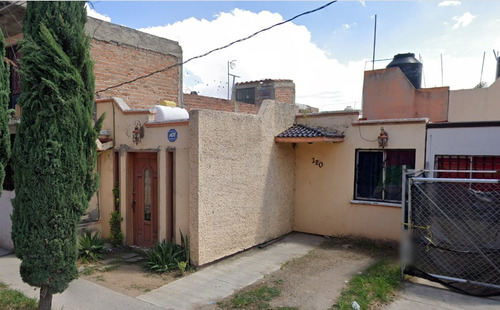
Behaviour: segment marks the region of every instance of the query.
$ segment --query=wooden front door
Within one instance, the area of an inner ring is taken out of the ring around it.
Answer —
[[[133,168],[134,166],[133,199],[132,205],[134,222],[134,244],[143,247],[152,247],[158,239],[158,191],[157,168],[157,153],[136,153],[134,155]]]

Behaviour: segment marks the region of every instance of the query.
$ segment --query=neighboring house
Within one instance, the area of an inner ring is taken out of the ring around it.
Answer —
[[[160,68],[167,67],[182,63],[182,50],[177,42],[147,34],[142,32],[89,17],[86,26],[86,32],[91,38],[91,55],[95,63],[94,67],[95,79],[96,98],[107,98],[115,96],[125,99],[129,105],[135,108],[148,108],[161,103],[166,100],[178,102],[182,100],[182,66],[175,66],[170,70],[162,72],[136,82],[107,90],[107,88],[147,74]],[[25,11],[25,4],[2,3],[5,13],[0,17],[2,30],[6,38],[8,59],[11,64],[11,97],[10,108],[16,109],[18,117],[20,112],[16,104],[21,91],[20,84],[20,75],[18,71],[21,55],[19,48],[19,42],[23,39],[22,28],[22,22]],[[15,195],[10,165],[7,169],[8,173],[0,202],[0,246],[7,248],[12,248],[10,237],[11,222],[10,215],[12,208],[10,201]],[[106,227],[110,214],[100,210],[105,193],[99,192],[92,198],[87,213],[81,221],[87,226]],[[97,167],[98,171],[101,175],[101,180],[106,179],[101,172],[109,168],[100,161],[105,157],[100,155]],[[15,120],[10,125],[12,141],[15,136]],[[105,147],[109,147],[109,140],[103,140]],[[103,229],[104,236],[110,233]]]
[[[182,102],[182,66],[175,66],[171,69],[134,82],[104,91],[109,87],[143,76],[159,69],[182,63],[182,50],[177,42],[155,36],[126,27],[88,17],[86,31],[91,38],[91,56],[95,62],[94,66],[96,98],[121,97],[133,108],[147,108],[159,104],[165,100],[177,102]],[[9,5],[2,16],[6,23],[2,22],[1,27],[5,35],[7,43],[7,56],[14,64],[18,64],[21,56],[19,50],[19,42],[23,39],[22,28],[22,20],[24,15],[25,7],[16,5]],[[11,70],[11,96],[14,98],[11,103],[11,108],[15,107],[15,101],[20,93],[20,77],[16,70]],[[11,18],[15,15],[15,20]]]
[[[261,81],[245,82],[236,84],[235,89],[235,94],[240,94],[240,87],[243,87],[243,92],[248,94],[250,88],[253,89],[251,93],[260,93],[264,87],[265,92],[272,95],[267,96],[253,97],[256,100],[250,100],[240,101],[233,98],[235,100],[228,100],[220,98],[209,97],[200,95],[195,92],[183,95],[182,107],[189,111],[192,109],[206,109],[231,112],[236,112],[252,114],[257,114],[261,105],[263,100],[270,99],[281,103],[294,104],[298,106],[300,114],[314,113],[319,112],[318,108],[311,107],[307,105],[295,103],[295,84],[290,80],[274,80],[266,79]]]
[[[430,169],[477,170],[500,170],[500,114],[500,82],[498,78],[489,88],[484,88],[450,91],[448,122],[431,124],[427,126],[426,166]],[[457,174],[446,174],[453,177],[490,179],[491,178],[499,178],[499,174],[484,173],[471,175],[464,173]]]
[[[193,93],[183,95],[183,102],[182,107],[189,111],[193,109],[206,109],[222,111],[231,112],[236,112],[252,114],[257,114],[259,110],[260,106],[253,104],[235,101],[219,98],[210,97],[198,95],[196,92],[191,92]]]
[[[399,240],[401,233],[402,214],[401,207],[402,166],[419,169],[472,170],[500,170],[499,138],[500,134],[500,84],[499,79],[488,88],[450,91],[448,87],[422,89],[416,88],[410,76],[414,71],[404,72],[398,67],[366,71],[363,89],[363,111],[326,112],[296,117],[296,123],[340,133],[344,136],[343,141],[334,144],[303,139],[305,143],[293,142],[295,153],[295,177],[294,230],[327,235],[355,235],[364,237]],[[440,177],[483,178],[499,178],[499,173],[439,173]],[[387,146],[381,147],[379,143],[387,135]]]
[[[260,106],[264,100],[276,100],[277,102],[284,103],[295,104],[295,85],[292,80],[278,79],[265,79],[263,80],[246,82],[236,83],[233,92],[233,98],[237,101]]]

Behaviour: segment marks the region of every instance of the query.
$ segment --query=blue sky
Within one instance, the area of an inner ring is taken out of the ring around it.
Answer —
[[[237,59],[237,66],[232,72],[242,77],[237,82],[270,78],[294,79],[297,91],[297,102],[316,106],[323,110],[338,110],[350,106],[361,109],[363,70],[371,68],[373,42],[374,16],[377,13],[377,36],[376,59],[390,58],[399,53],[413,52],[424,61],[424,85],[428,87],[441,86],[441,81],[453,89],[472,88],[479,82],[483,56],[486,51],[483,80],[489,84],[493,83],[496,65],[492,50],[500,50],[500,37],[497,33],[500,28],[500,1],[340,1],[323,10],[303,17],[246,42],[185,66],[184,71],[184,91],[196,90],[205,95],[223,97],[227,96],[227,61]],[[324,1],[112,1],[93,1],[93,8],[97,13],[107,16],[112,22],[178,41],[182,46],[185,59],[244,36],[262,28],[323,5]],[[388,62],[376,62],[376,68],[383,68]],[[443,77],[441,77],[441,56],[443,60]]]

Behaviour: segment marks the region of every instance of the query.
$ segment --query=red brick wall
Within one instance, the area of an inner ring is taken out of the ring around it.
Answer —
[[[110,86],[118,84],[169,66],[178,62],[177,58],[173,56],[125,45],[119,45],[94,39],[91,42],[91,55],[95,62],[94,71],[96,77],[95,82],[95,88],[97,92]],[[139,80],[133,83],[124,85],[98,94],[95,98],[121,97],[132,108],[147,108],[159,104],[164,100],[169,100],[178,103],[180,90],[179,79],[179,68],[175,67],[165,72],[159,73],[147,78]]]
[[[293,87],[276,87],[275,90],[275,100],[278,102],[283,103],[294,104],[295,102],[295,88]]]
[[[183,97],[184,102],[184,106],[188,111],[192,109],[207,109],[223,111],[234,112],[234,106],[232,101],[230,100],[218,98],[202,96],[194,94],[184,94]],[[257,114],[260,107],[253,104],[249,104],[240,102],[237,102],[238,108],[238,112],[250,114]]]

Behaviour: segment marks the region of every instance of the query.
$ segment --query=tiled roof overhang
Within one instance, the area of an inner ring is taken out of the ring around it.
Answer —
[[[295,124],[285,131],[281,133],[275,137],[275,142],[280,143],[301,143],[324,142],[343,142],[344,138],[344,135],[328,131],[324,129],[320,128],[313,128],[299,124]]]

